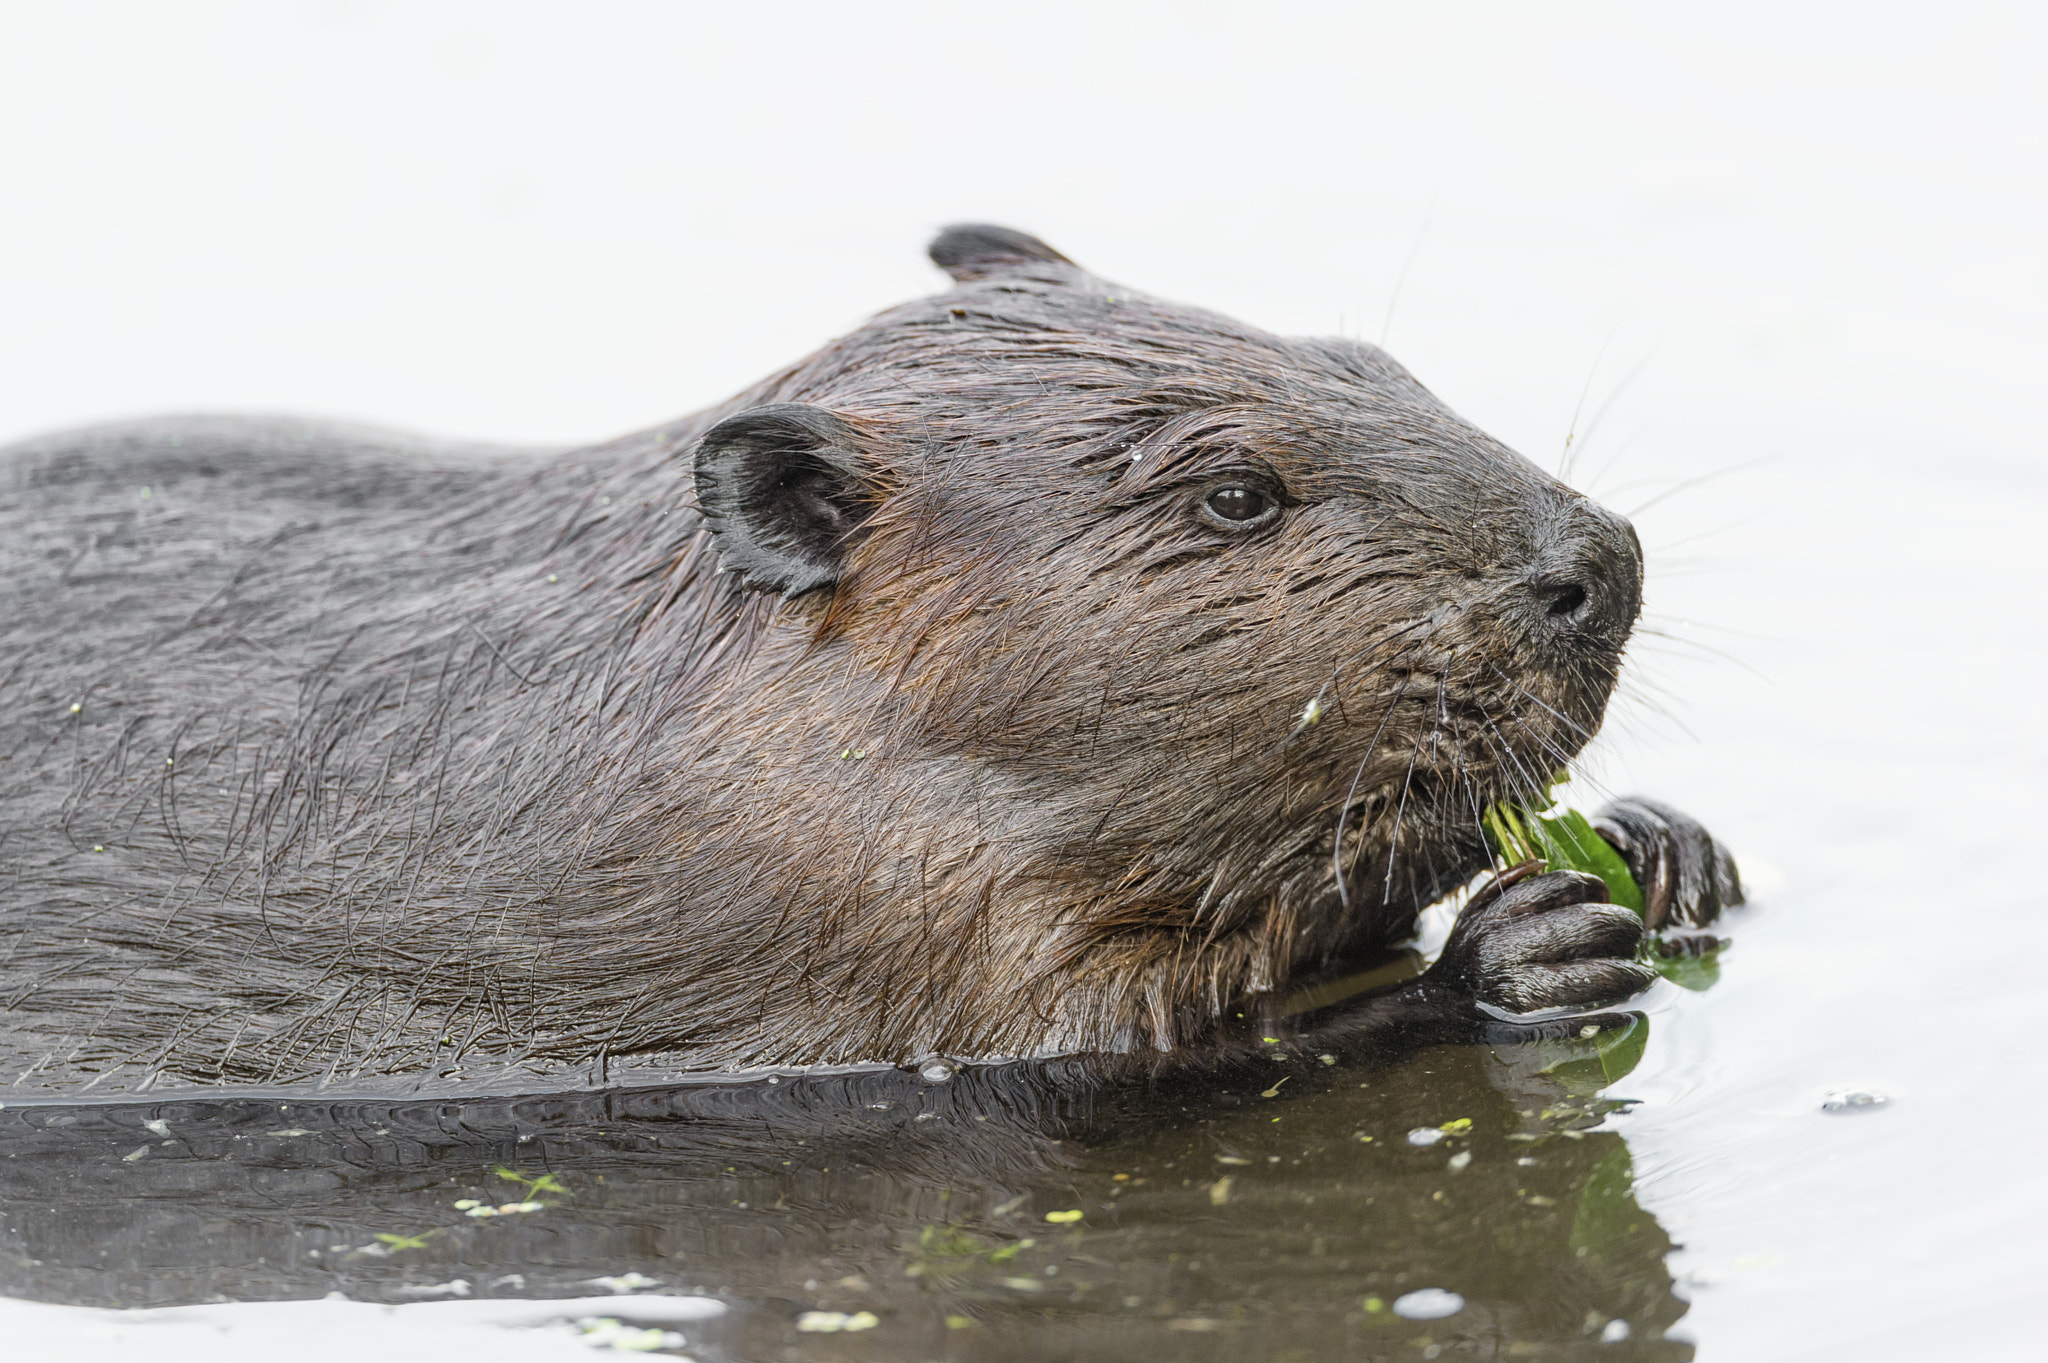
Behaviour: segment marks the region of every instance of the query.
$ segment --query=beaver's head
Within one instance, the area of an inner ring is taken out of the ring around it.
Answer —
[[[1638,610],[1642,559],[1632,527],[1454,415],[1381,350],[1354,340],[1285,338],[1101,281],[1035,239],[999,228],[953,227],[930,250],[959,286],[887,313],[790,373],[762,405],[720,421],[697,450],[697,489],[725,566],[752,587],[791,598],[785,610],[874,687],[877,727],[897,755],[970,761],[1033,793],[1056,821],[1065,865],[1162,902],[1189,897],[1221,912],[1317,879],[1329,891],[1332,841],[1344,810],[1347,898],[1380,897],[1390,864],[1471,837],[1485,805],[1544,783],[1597,730]]]

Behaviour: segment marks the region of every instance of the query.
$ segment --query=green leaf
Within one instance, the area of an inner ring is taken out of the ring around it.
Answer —
[[[1697,955],[1681,953],[1668,956],[1653,950],[1649,962],[1664,978],[1681,987],[1694,992],[1704,992],[1719,981],[1718,947],[1716,947]]]
[[[1597,833],[1583,814],[1552,802],[1537,810],[1517,802],[1505,801],[1493,805],[1482,816],[1482,826],[1495,852],[1510,866],[1533,860],[1545,863],[1548,870],[1573,870],[1595,875],[1606,883],[1611,901],[1642,915],[1646,903],[1621,855]],[[1552,788],[1545,788],[1543,799],[1549,803]]]

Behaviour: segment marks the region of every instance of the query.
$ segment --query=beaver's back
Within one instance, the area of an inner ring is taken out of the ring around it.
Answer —
[[[180,417],[111,424],[47,436],[0,450],[0,653],[11,702],[0,725],[22,717],[21,707],[56,701],[66,680],[91,684],[103,669],[125,670],[191,631],[213,631],[255,603],[273,600],[286,577],[305,588],[309,575],[345,578],[351,600],[417,575],[419,542],[435,533],[450,507],[479,500],[537,462],[538,452],[424,440],[372,428],[274,418]]]
[[[261,950],[211,913],[205,884],[257,864],[321,817],[319,786],[338,795],[351,736],[343,723],[329,730],[332,779],[314,771],[296,797],[275,774],[322,739],[307,729],[314,694],[361,689],[362,671],[339,660],[375,651],[378,635],[420,617],[423,603],[524,550],[519,537],[465,529],[460,507],[501,506],[540,453],[429,441],[368,428],[264,418],[179,417],[102,426],[33,440],[0,452],[0,1011],[0,1084],[29,1068],[66,1061],[76,1037],[98,1030],[92,1051],[163,1050],[162,1020],[204,1005],[225,983],[222,957]],[[269,953],[280,997],[304,987]],[[279,875],[277,912],[289,915],[289,875]],[[154,1019],[124,1037],[120,1016]],[[182,949],[149,953],[181,936]]]

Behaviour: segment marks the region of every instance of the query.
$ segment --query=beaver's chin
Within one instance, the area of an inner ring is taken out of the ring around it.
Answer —
[[[1561,723],[1505,725],[1492,721],[1470,722],[1444,708],[1436,730],[1415,747],[1415,760],[1398,775],[1368,791],[1358,792],[1348,804],[1342,828],[1347,887],[1354,897],[1359,883],[1370,880],[1378,892],[1390,883],[1431,884],[1475,856],[1486,859],[1483,817],[1488,808],[1504,801],[1543,800],[1600,721],[1598,708],[1578,733]]]
[[[1470,819],[1497,801],[1539,797],[1575,760],[1601,728],[1617,675],[1613,667],[1589,667],[1585,673],[1567,678],[1541,677],[1502,693],[1446,699],[1416,750],[1418,757],[1411,785],[1417,782],[1457,804]]]

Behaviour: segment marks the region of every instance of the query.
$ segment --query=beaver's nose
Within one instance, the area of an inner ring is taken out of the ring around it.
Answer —
[[[1618,650],[1625,642],[1640,608],[1642,560],[1638,538],[1628,520],[1589,501],[1579,501],[1565,509],[1546,528],[1525,582],[1533,600],[1532,621],[1538,634],[1568,642]]]

